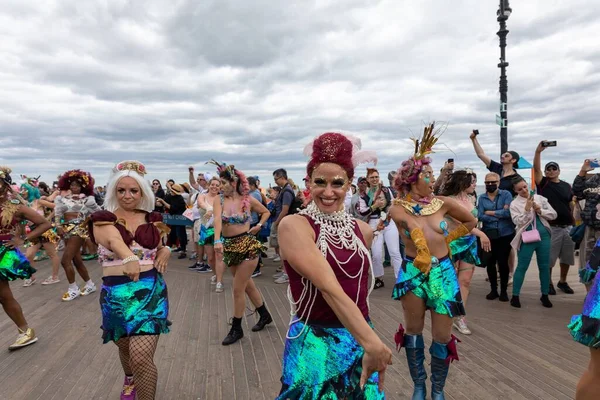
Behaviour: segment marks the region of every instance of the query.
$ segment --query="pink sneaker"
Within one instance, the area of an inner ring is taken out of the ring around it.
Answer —
[[[120,396],[120,400],[135,400],[136,398],[136,390],[135,385],[133,381],[133,377],[129,377],[125,376],[122,391]]]

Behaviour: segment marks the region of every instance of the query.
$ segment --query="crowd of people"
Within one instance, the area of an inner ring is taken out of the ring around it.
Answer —
[[[375,333],[369,315],[369,293],[386,288],[384,265],[393,267],[392,297],[401,301],[405,316],[394,338],[399,349],[404,347],[414,388],[413,400],[427,398],[424,333],[426,310],[431,312],[431,398],[442,399],[451,361],[459,359],[453,328],[463,335],[472,334],[466,319],[469,287],[477,267],[486,268],[490,289],[486,297],[521,309],[520,291],[535,252],[539,276],[542,307],[552,308],[551,295],[575,293],[566,279],[579,249],[580,278],[589,292],[581,315],[574,316],[569,327],[574,338],[592,349],[590,366],[578,385],[578,399],[587,399],[600,388],[600,327],[599,286],[594,279],[600,263],[600,174],[590,173],[598,164],[586,159],[572,186],[560,178],[560,164],[549,160],[542,169],[541,156],[551,142],[541,141],[535,152],[532,183],[519,174],[520,155],[512,150],[501,155],[500,163],[491,159],[480,146],[475,130],[470,136],[474,150],[489,172],[484,176],[485,193],[476,195],[477,175],[471,168],[455,168],[453,159],[447,161],[436,179],[430,156],[441,132],[431,123],[415,141],[415,152],[383,181],[374,152],[362,150],[359,139],[338,133],[320,134],[304,151],[309,159],[303,189],[294,184],[283,167],[275,170],[268,188],[262,186],[259,176],[247,176],[233,165],[210,160],[213,173],[190,170],[188,182],[148,180],[145,164],[129,160],[116,163],[105,186],[97,186],[91,173],[77,169],[67,171],[51,186],[25,175],[17,185],[9,167],[0,167],[0,303],[19,331],[11,351],[37,342],[37,337],[12,294],[8,281],[22,279],[26,288],[37,283],[35,262],[49,257],[53,270],[41,285],[59,284],[61,264],[68,284],[61,298],[65,303],[98,291],[83,261],[98,258],[103,272],[100,294],[103,342],[115,342],[125,376],[121,399],[154,399],[158,372],[153,360],[159,336],[170,331],[168,292],[164,275],[171,257],[194,260],[188,269],[208,275],[216,293],[224,292],[223,276],[231,271],[233,306],[229,331],[221,344],[230,345],[243,338],[242,321],[247,295],[259,316],[251,331],[259,332],[274,321],[253,278],[263,275],[263,262],[272,248],[272,260],[279,266],[273,275],[274,283],[287,284],[292,314],[284,351],[281,399],[316,398],[384,398],[383,387],[386,367],[391,363],[391,351]],[[371,164],[362,176],[354,177],[359,164]],[[560,270],[555,287],[551,272],[558,260]]]

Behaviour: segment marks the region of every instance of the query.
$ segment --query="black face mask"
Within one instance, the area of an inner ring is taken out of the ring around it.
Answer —
[[[486,185],[486,190],[488,193],[492,193],[496,191],[498,189],[498,185],[496,184],[489,184],[491,185]]]

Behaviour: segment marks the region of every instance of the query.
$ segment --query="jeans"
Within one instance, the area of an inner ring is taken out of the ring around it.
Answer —
[[[533,243],[522,243],[518,252],[518,264],[514,274],[513,291],[513,296],[519,296],[520,292],[526,273],[528,269],[534,252],[536,253],[541,290],[542,295],[548,295],[550,282],[550,264],[551,238],[550,234],[545,227],[538,223],[538,230],[540,234],[541,241]]]

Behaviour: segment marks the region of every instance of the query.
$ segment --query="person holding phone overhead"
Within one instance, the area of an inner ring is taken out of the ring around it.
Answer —
[[[500,176],[499,189],[509,191],[513,198],[516,194],[513,187],[513,181],[521,177],[516,171],[520,158],[519,154],[514,151],[508,151],[502,154],[501,157],[500,163],[493,160],[488,156],[486,154],[479,143],[477,138],[478,134],[478,130],[474,130],[470,136],[475,151],[477,156],[485,165],[490,172],[496,173]]]
[[[581,218],[586,226],[583,240],[580,247],[580,279],[588,289],[592,282],[583,269],[587,262],[596,242],[600,239],[600,219],[597,217],[596,210],[597,205],[600,204],[600,174],[591,172],[599,166],[598,160],[586,159],[583,164],[579,173],[575,178],[573,185],[573,191],[578,200],[585,200],[585,206],[581,213]]]
[[[552,240],[550,258],[550,282],[549,295],[555,295],[556,291],[552,282],[552,269],[559,258],[560,260],[560,277],[557,287],[565,293],[570,294],[575,293],[567,282],[567,277],[570,266],[575,264],[574,255],[575,245],[569,234],[574,224],[571,203],[573,192],[570,184],[560,179],[560,169],[559,164],[553,161],[546,163],[543,173],[541,167],[541,154],[546,148],[555,146],[557,141],[541,141],[536,149],[534,160],[534,177],[538,194],[548,199],[549,203],[557,212],[557,218],[549,222]]]
[[[548,298],[550,275],[549,263],[551,242],[551,234],[549,221],[556,219],[557,214],[545,197],[537,195],[530,191],[527,183],[523,178],[514,182],[514,189],[519,195],[511,202],[510,209],[511,217],[517,228],[515,238],[511,241],[511,246],[518,251],[518,265],[514,275],[513,296],[510,303],[512,307],[521,308],[520,297],[520,291],[528,268],[535,251],[538,264],[542,295],[540,299],[544,307],[551,308],[552,304]]]

